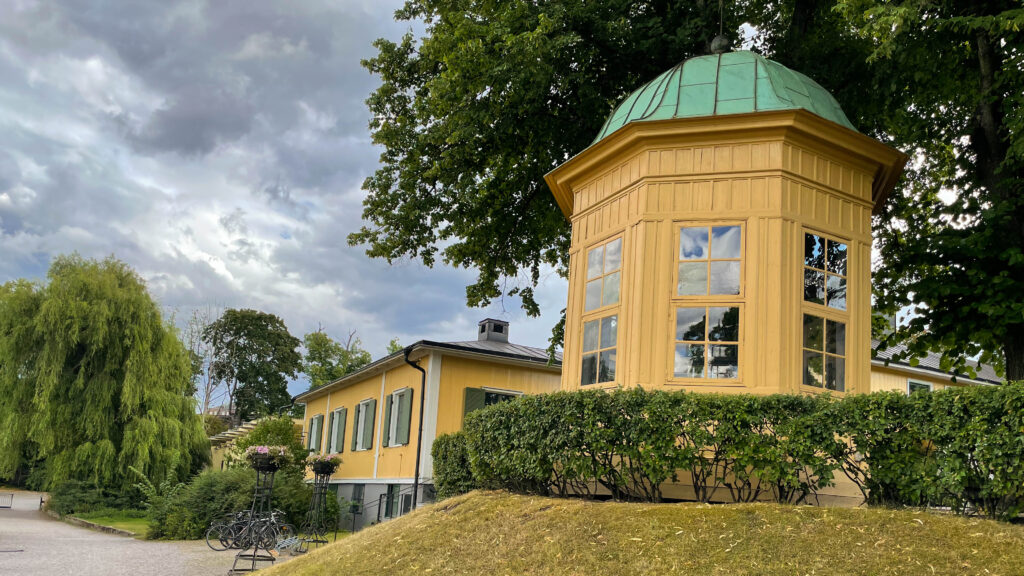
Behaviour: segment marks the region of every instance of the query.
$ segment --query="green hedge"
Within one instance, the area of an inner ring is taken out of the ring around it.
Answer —
[[[465,435],[461,432],[439,436],[433,443],[431,453],[434,465],[434,478],[438,499],[444,499],[471,491],[477,487],[471,470]]]
[[[172,487],[162,486],[160,490],[148,493],[149,538],[158,539],[185,540],[203,538],[210,523],[228,513],[248,509],[251,505],[255,482],[255,472],[250,468],[236,467],[221,471],[207,470],[196,476],[188,483]],[[305,482],[301,473],[293,470],[281,470],[275,476],[272,505],[285,512],[289,521],[297,528],[302,527],[312,494],[311,486]],[[328,497],[328,518],[332,525],[339,511],[336,499]]]
[[[895,392],[843,397],[792,395],[754,396],[632,390],[563,392],[538,396],[527,396],[468,414],[463,433],[439,438],[434,447],[436,484],[442,497],[477,487],[556,495],[595,495],[601,487],[617,499],[659,502],[663,482],[678,480],[680,470],[690,473],[698,501],[727,498],[743,502],[768,497],[778,502],[805,503],[842,473],[855,482],[870,503],[892,505],[948,505],[958,513],[975,513],[996,518],[1012,518],[1024,509],[1024,384],[995,387],[964,387],[908,396]]]

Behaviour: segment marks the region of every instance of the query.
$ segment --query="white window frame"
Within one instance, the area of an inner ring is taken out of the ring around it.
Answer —
[[[395,441],[397,436],[400,412],[400,403],[404,392],[411,389],[408,387],[403,387],[392,392],[389,396],[391,405],[390,414],[390,420],[388,424],[388,447],[397,447],[409,445],[408,443],[400,444]]]
[[[327,454],[339,453],[338,447],[336,444],[336,440],[338,433],[338,425],[340,424],[339,419],[341,412],[345,407],[341,407],[331,412],[331,422],[329,427],[331,431],[330,437],[327,442],[328,447]]]
[[[355,451],[366,451],[371,449],[373,447],[362,448],[363,444],[364,436],[365,420],[367,416],[369,405],[372,399],[365,399],[367,400],[360,401],[357,408],[357,414],[354,420],[356,424],[355,436],[356,440],[356,447]]]
[[[908,396],[911,394],[911,384],[915,384],[920,385],[927,386],[929,392],[934,392],[935,386],[933,383],[926,382],[918,380],[908,379],[907,381],[906,392]]]

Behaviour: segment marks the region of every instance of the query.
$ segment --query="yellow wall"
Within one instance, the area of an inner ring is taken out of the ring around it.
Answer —
[[[948,387],[958,386],[951,383],[948,378],[936,376],[909,375],[896,369],[872,366],[871,373],[871,392],[888,391],[900,391],[906,393],[908,389],[908,381],[928,383],[933,384],[933,390],[939,390]]]
[[[583,322],[617,312],[618,316],[617,366],[615,383],[588,387],[636,386],[714,392],[809,392],[822,390],[802,386],[802,312],[843,320],[847,326],[846,391],[856,393],[870,390],[870,281],[871,211],[877,190],[873,178],[878,166],[857,153],[857,146],[880,146],[868,138],[843,132],[845,148],[813,139],[809,134],[832,129],[824,120],[808,121],[796,114],[771,116],[786,126],[802,125],[802,129],[774,130],[758,124],[758,114],[716,119],[718,127],[695,132],[685,120],[637,123],[574,158],[547,177],[553,188],[572,191],[569,288],[562,389],[579,389]],[[740,307],[739,377],[734,380],[680,380],[673,376],[675,308],[682,304],[736,305]],[[740,296],[676,297],[676,272],[680,226],[736,224],[743,226],[743,253]],[[848,244],[847,312],[841,314],[802,301],[804,231],[835,237]],[[619,235],[623,238],[620,302],[616,308],[584,313],[587,251]]]
[[[308,438],[309,420],[319,414],[324,414],[324,428],[320,450],[326,449],[329,413],[343,407],[348,409],[345,442],[341,453],[342,463],[332,478],[337,480],[410,478],[414,476],[416,441],[420,410],[423,404],[420,394],[420,373],[408,365],[396,364],[382,374],[378,372],[306,400],[303,438]],[[436,353],[420,357],[420,365],[431,375],[431,358],[438,358],[440,371],[437,377],[438,395],[436,416],[429,411],[424,416],[424,443],[427,456],[434,436],[461,430],[465,387],[489,388],[534,394],[559,390],[560,376],[557,368],[511,364],[507,362],[482,358],[469,358]],[[413,394],[409,445],[386,447],[381,445],[385,401],[387,396],[402,388],[412,388]],[[351,439],[356,427],[355,412],[358,403],[369,398],[377,400],[374,429],[373,447],[369,450],[352,452]]]
[[[560,372],[532,367],[512,365],[446,355],[442,358],[436,435],[459,431],[462,425],[465,389],[469,387],[478,388],[489,388],[535,394],[557,391],[560,385]]]

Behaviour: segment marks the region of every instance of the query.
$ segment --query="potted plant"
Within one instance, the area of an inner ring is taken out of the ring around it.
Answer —
[[[291,459],[291,456],[286,446],[273,446],[258,445],[248,447],[245,451],[244,455],[254,470],[268,472],[275,471],[288,464]]]
[[[334,473],[341,462],[341,458],[336,454],[329,454],[311,453],[306,459],[306,463],[310,466],[315,474],[326,474],[330,475]]]

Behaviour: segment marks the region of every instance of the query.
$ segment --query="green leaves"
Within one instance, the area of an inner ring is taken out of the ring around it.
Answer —
[[[235,416],[238,421],[274,414],[292,403],[287,390],[288,377],[295,377],[301,366],[300,341],[290,334],[282,319],[272,314],[250,309],[228,309],[204,330],[202,338],[212,346],[214,358],[210,368],[215,378],[229,383],[230,395],[235,407]]]
[[[128,487],[135,477],[128,472],[133,466],[155,481],[186,477],[209,449],[191,394],[191,367],[188,355],[171,327],[167,326],[141,280],[127,265],[112,258],[102,261],[88,260],[75,255],[55,258],[44,285],[19,280],[0,286],[0,476],[8,477],[37,460],[45,463],[45,478],[37,481],[46,488],[72,479],[115,489]]]
[[[572,0],[538,3],[515,0],[506,2],[411,0],[395,15],[400,19],[422,19],[428,24],[425,36],[417,42],[410,33],[398,41],[377,40],[377,55],[363,63],[382,83],[368,99],[374,142],[383,147],[380,169],[365,181],[364,228],[348,237],[351,244],[367,245],[367,254],[389,260],[416,258],[431,266],[439,259],[450,265],[475,269],[479,276],[465,291],[470,306],[482,306],[503,295],[519,295],[528,314],[540,314],[532,290],[543,272],[552,268],[565,275],[570,229],[543,181],[543,175],[589,145],[618,99],[686,57],[703,53],[718,28],[718,8],[710,3],[618,2],[587,2]],[[727,13],[726,28],[735,30],[741,21],[738,15]]]
[[[462,434],[439,438],[433,452],[444,459],[437,469],[451,495],[478,487],[544,494],[593,496],[600,492],[625,500],[660,501],[669,482],[679,482],[671,497],[711,501],[756,501],[767,495],[779,503],[814,502],[820,489],[834,485],[836,474],[844,474],[860,488],[868,502],[884,505],[944,505],[960,513],[1012,520],[1024,507],[1024,382],[997,387],[964,387],[908,396],[895,392],[848,396],[837,400],[824,396],[788,395],[758,396],[645,391],[639,388],[611,392],[585,391],[525,397],[469,413]]]
[[[356,336],[354,331],[349,333],[347,341],[343,344],[332,339],[322,329],[305,335],[303,341],[306,353],[302,360],[302,371],[310,378],[310,389],[316,388],[338,379],[345,375],[353,372],[370,363],[371,359],[370,353],[362,348],[361,341]]]

